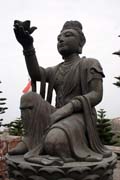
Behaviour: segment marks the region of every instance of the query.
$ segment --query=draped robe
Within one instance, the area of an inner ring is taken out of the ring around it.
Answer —
[[[94,107],[92,107],[89,99],[86,95],[88,92],[90,80],[91,81],[94,79],[103,79],[104,75],[102,68],[99,62],[95,59],[85,58],[80,58],[82,59],[77,59],[73,61],[65,63],[65,62],[58,65],[54,67],[47,68],[46,70],[40,69],[42,72],[42,78],[41,96],[45,94],[46,72],[49,77],[49,84],[48,89],[47,102],[41,98],[39,99],[36,95],[36,99],[40,105],[40,106],[37,105],[36,107],[39,115],[34,117],[34,122],[32,119],[30,123],[32,127],[28,136],[29,138],[29,143],[30,150],[32,155],[37,155],[42,154],[44,147],[44,142],[46,134],[53,128],[58,128],[62,129],[65,133],[67,138],[73,155],[76,160],[85,160],[85,158],[91,155],[101,157],[107,157],[111,155],[111,152],[104,147],[101,142],[98,136],[96,126],[96,112]],[[56,108],[59,108],[70,102],[70,100],[75,99],[79,100],[82,104],[83,110],[82,112],[75,112],[71,115],[67,117],[62,119],[51,126],[47,132],[44,131],[49,124],[49,115],[56,110],[50,105],[52,94],[54,88],[56,92]],[[40,126],[42,122],[42,127]]]

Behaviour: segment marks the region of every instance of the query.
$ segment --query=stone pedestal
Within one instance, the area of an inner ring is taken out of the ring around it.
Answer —
[[[115,153],[114,155],[114,152],[112,156],[108,158],[104,158],[101,162],[78,162],[66,163],[62,166],[40,166],[42,165],[26,162],[23,158],[23,156],[11,156],[7,155],[7,161],[9,177],[10,180],[112,180],[113,172],[117,159]]]

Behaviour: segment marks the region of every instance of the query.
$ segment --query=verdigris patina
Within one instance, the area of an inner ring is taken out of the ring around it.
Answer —
[[[78,55],[82,53],[82,49],[86,41],[86,39],[82,30],[82,24],[77,21],[66,21],[58,37],[58,41],[57,45],[58,51],[62,57],[63,62],[53,67],[44,68],[39,66],[33,44],[33,38],[31,34],[37,27],[30,27],[30,21],[26,21],[22,22],[17,20],[14,23],[14,30],[17,41],[22,45],[27,67],[32,83],[33,91],[25,94],[21,98],[20,106],[21,112],[21,117],[23,121],[25,130],[25,135],[22,142],[21,142],[13,149],[9,151],[10,159],[8,156],[8,159],[24,169],[24,162],[29,163],[26,165],[31,166],[36,164],[36,168],[43,166],[45,171],[48,173],[48,169],[56,172],[56,168],[51,169],[51,167],[60,166],[66,169],[64,173],[68,173],[65,177],[67,177],[69,173],[67,171],[71,172],[70,178],[74,177],[74,173],[79,170],[82,175],[81,177],[88,178],[88,173],[85,177],[84,169],[88,170],[92,166],[88,163],[93,163],[94,170],[91,170],[89,179],[102,178],[102,180],[107,176],[103,173],[109,172],[109,178],[111,178],[112,172],[116,159],[112,154],[101,142],[96,130],[96,113],[95,106],[102,100],[103,92],[103,81],[104,75],[103,70],[98,60],[91,58],[81,57]],[[56,104],[54,108],[51,104],[53,88],[56,93]],[[40,94],[36,93],[36,81],[40,81],[41,85]],[[97,172],[96,168],[103,168],[105,172],[101,171],[96,175],[95,171]],[[46,83],[48,83],[47,95],[45,95],[46,87]],[[22,158],[22,167],[19,163],[19,158]],[[18,160],[14,161],[14,157],[19,157]],[[45,169],[46,166],[50,168]]]

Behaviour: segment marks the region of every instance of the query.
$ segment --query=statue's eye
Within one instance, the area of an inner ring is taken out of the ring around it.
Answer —
[[[66,38],[67,37],[73,36],[73,33],[69,32],[67,32],[64,34]]]

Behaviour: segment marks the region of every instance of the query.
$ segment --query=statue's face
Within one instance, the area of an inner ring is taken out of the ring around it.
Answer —
[[[71,54],[80,52],[78,51],[80,44],[80,39],[79,34],[76,30],[72,29],[67,29],[63,31],[58,35],[58,41],[57,45],[58,51],[61,55],[65,57],[65,56],[69,56]]]

